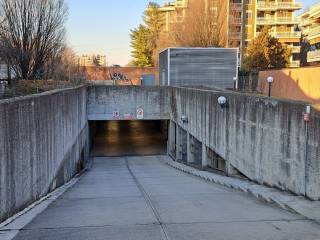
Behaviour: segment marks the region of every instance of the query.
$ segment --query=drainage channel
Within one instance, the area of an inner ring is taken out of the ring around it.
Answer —
[[[160,216],[160,215],[153,204],[151,200],[151,198],[147,192],[131,170],[128,159],[126,158],[125,157],[126,166],[129,172],[137,186],[142,194],[148,205],[151,209],[160,227],[163,240],[170,240],[170,238],[168,234],[168,229],[167,231],[166,226],[163,222]]]

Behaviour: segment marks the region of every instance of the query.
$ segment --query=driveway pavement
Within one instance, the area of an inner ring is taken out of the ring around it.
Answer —
[[[80,181],[49,206],[46,210],[41,213],[16,236],[16,240],[113,240],[227,240],[276,239],[301,240],[320,240],[320,226],[300,216],[257,200],[249,195],[202,180],[169,167],[161,161],[161,156],[149,156],[147,157],[119,157],[95,158],[92,169],[83,176]]]

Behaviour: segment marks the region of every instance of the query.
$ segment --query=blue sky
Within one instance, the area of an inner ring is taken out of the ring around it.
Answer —
[[[116,64],[125,65],[131,59],[130,54],[130,42],[129,31],[142,22],[142,14],[146,7],[149,1],[147,0],[66,0],[69,6],[69,19],[67,25],[68,44],[79,54],[88,53],[97,53],[106,54],[108,59],[108,64]],[[303,0],[304,5],[307,6],[313,3],[319,2],[320,0]],[[157,2],[162,3],[162,0],[157,0]]]
[[[142,14],[146,7],[149,1],[147,0],[66,0],[69,6],[69,18],[67,24],[67,39],[69,44],[78,54],[87,53],[97,53],[106,54],[108,59],[108,64],[118,64],[125,65],[131,59],[130,54],[130,42],[129,31],[137,26],[142,22]],[[163,0],[159,0],[160,4]]]

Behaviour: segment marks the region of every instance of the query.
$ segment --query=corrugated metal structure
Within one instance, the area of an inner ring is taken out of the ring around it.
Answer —
[[[202,86],[211,88],[226,89],[237,87],[239,61],[238,56],[238,48],[169,48],[160,53],[159,65],[160,85],[165,86]]]

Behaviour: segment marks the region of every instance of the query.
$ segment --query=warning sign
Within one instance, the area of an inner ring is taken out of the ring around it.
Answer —
[[[113,119],[115,120],[119,120],[120,118],[120,112],[118,111],[113,111]]]
[[[138,108],[137,111],[137,119],[139,120],[143,120],[144,118],[144,110],[142,108]]]
[[[134,120],[134,116],[132,114],[128,113],[127,113],[125,114],[124,115],[124,120]]]

